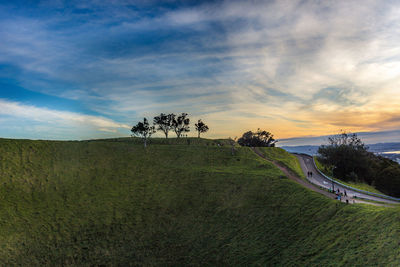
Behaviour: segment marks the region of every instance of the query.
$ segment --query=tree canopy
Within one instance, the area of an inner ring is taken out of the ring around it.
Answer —
[[[274,147],[276,142],[277,142],[273,137],[273,135],[269,132],[258,128],[257,132],[255,132],[249,131],[244,133],[241,138],[238,139],[238,143],[242,146],[255,147]]]
[[[145,118],[144,117],[143,122],[139,122],[134,126],[132,127],[131,131],[133,136],[136,136],[142,138],[144,142],[144,147],[148,146],[147,145],[147,140],[154,132],[155,134],[155,128],[154,126],[150,126],[147,119]]]
[[[161,114],[155,117],[154,116],[153,123],[156,127],[157,125],[157,130],[159,130],[163,132],[164,133],[166,138],[168,138],[168,132],[173,128],[172,125],[174,119],[176,115],[172,113],[171,114],[167,114],[161,113]]]
[[[203,133],[207,132],[209,129],[209,127],[203,122],[202,121],[200,118],[198,121],[199,122],[195,124],[196,131],[198,132],[198,138],[200,138],[200,134]]]
[[[183,132],[188,132],[190,131],[189,123],[190,125],[190,120],[187,113],[180,113],[182,114],[178,116],[173,118],[172,123],[172,128],[176,134],[178,138],[180,138]]]
[[[368,154],[367,148],[363,142],[358,138],[356,134],[350,134],[343,132],[343,133],[331,136],[328,139],[329,144],[320,146],[318,150],[321,162],[335,166],[332,174],[344,180],[352,180],[357,179],[357,176],[361,175],[367,179],[369,173]]]
[[[400,195],[400,165],[389,159],[374,154],[368,151],[368,148],[356,134],[350,134],[343,132],[333,136],[328,139],[328,145],[323,145],[318,148],[318,158],[320,162],[333,167],[332,173],[336,177],[345,181],[365,182],[376,187],[377,189],[386,194],[399,197]]]

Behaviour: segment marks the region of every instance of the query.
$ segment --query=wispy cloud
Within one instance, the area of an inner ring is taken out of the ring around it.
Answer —
[[[325,134],[343,128],[354,131],[370,131],[400,128],[399,115],[400,87],[400,5],[394,1],[325,1],[284,1],[222,1],[191,4],[145,2],[130,3],[125,1],[76,3],[70,5],[46,3],[11,12],[16,9],[12,5],[0,6],[3,17],[0,21],[0,63],[17,71],[0,74],[0,79],[5,79],[31,90],[75,100],[110,121],[119,121],[125,126],[144,116],[152,116],[160,112],[189,112],[193,117],[208,120],[212,127],[210,134],[216,137],[238,135],[243,131],[259,127],[266,128],[281,137],[315,134]],[[119,127],[104,127],[86,117],[95,128],[112,131]],[[75,121],[70,118],[64,121]]]
[[[85,137],[96,136],[99,132],[116,133],[125,134],[129,133],[129,125],[118,123],[103,117],[91,116],[77,113],[54,110],[21,104],[21,103],[4,100],[0,99],[0,115],[5,119],[1,125],[8,125],[13,122],[14,125],[19,124],[21,130],[14,134],[21,135],[25,131],[31,131],[35,129],[40,129],[39,135],[41,133],[42,138],[59,139],[81,139]]]

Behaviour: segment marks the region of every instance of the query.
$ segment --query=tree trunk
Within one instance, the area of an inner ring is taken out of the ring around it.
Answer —
[[[144,138],[144,148],[148,147],[147,146],[147,138]]]
[[[198,133],[198,138],[200,138],[200,130]]]
[[[168,137],[168,132],[165,132],[165,135],[167,139]]]

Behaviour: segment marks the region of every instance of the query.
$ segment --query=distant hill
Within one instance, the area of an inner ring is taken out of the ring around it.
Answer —
[[[368,150],[375,153],[380,153],[392,151],[400,151],[400,142],[393,142],[391,143],[384,143],[370,144],[366,145],[368,146]]]
[[[316,155],[318,150],[319,146],[311,145],[305,145],[301,146],[282,146],[281,148],[291,153],[302,153],[312,155]]]
[[[368,144],[368,150],[372,152],[391,159],[398,162],[400,165],[400,143],[398,142],[394,142],[390,143],[386,143]],[[303,153],[311,155],[317,155],[317,153],[319,146],[313,145],[304,145],[302,146],[284,146],[280,147],[291,153]],[[391,152],[389,153],[386,152]]]
[[[357,136],[363,140],[363,142],[369,145],[370,144],[386,143],[393,142],[400,140],[400,130],[394,130],[390,131],[366,132],[356,132]],[[279,139],[277,144],[281,147],[282,146],[296,146],[315,145],[319,146],[319,145],[327,143],[328,139],[331,135],[326,135],[324,136],[319,136],[299,137],[295,138]]]
[[[246,266],[251,265],[270,266],[274,265],[287,266],[301,265],[306,266],[380,266],[397,265],[400,260],[398,252],[400,209],[357,205],[346,205],[309,190],[286,178],[280,170],[256,155],[248,147],[237,147],[233,156],[227,140],[185,139],[154,139],[145,150],[139,139],[112,139],[80,142],[38,141],[0,139],[0,266],[178,266]],[[278,148],[269,148],[268,157],[298,171],[298,163],[294,157]]]

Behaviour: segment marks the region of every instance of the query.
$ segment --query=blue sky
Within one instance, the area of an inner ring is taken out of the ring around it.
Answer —
[[[0,137],[47,139],[82,139],[121,136],[129,136],[130,127],[143,117],[151,118],[159,113],[188,112],[193,121],[201,118],[211,127],[206,137],[235,137],[246,131],[261,128],[271,131],[279,138],[333,134],[343,130],[357,132],[392,131],[400,128],[400,4],[395,1],[346,1],[125,1],[13,1],[0,3]]]

